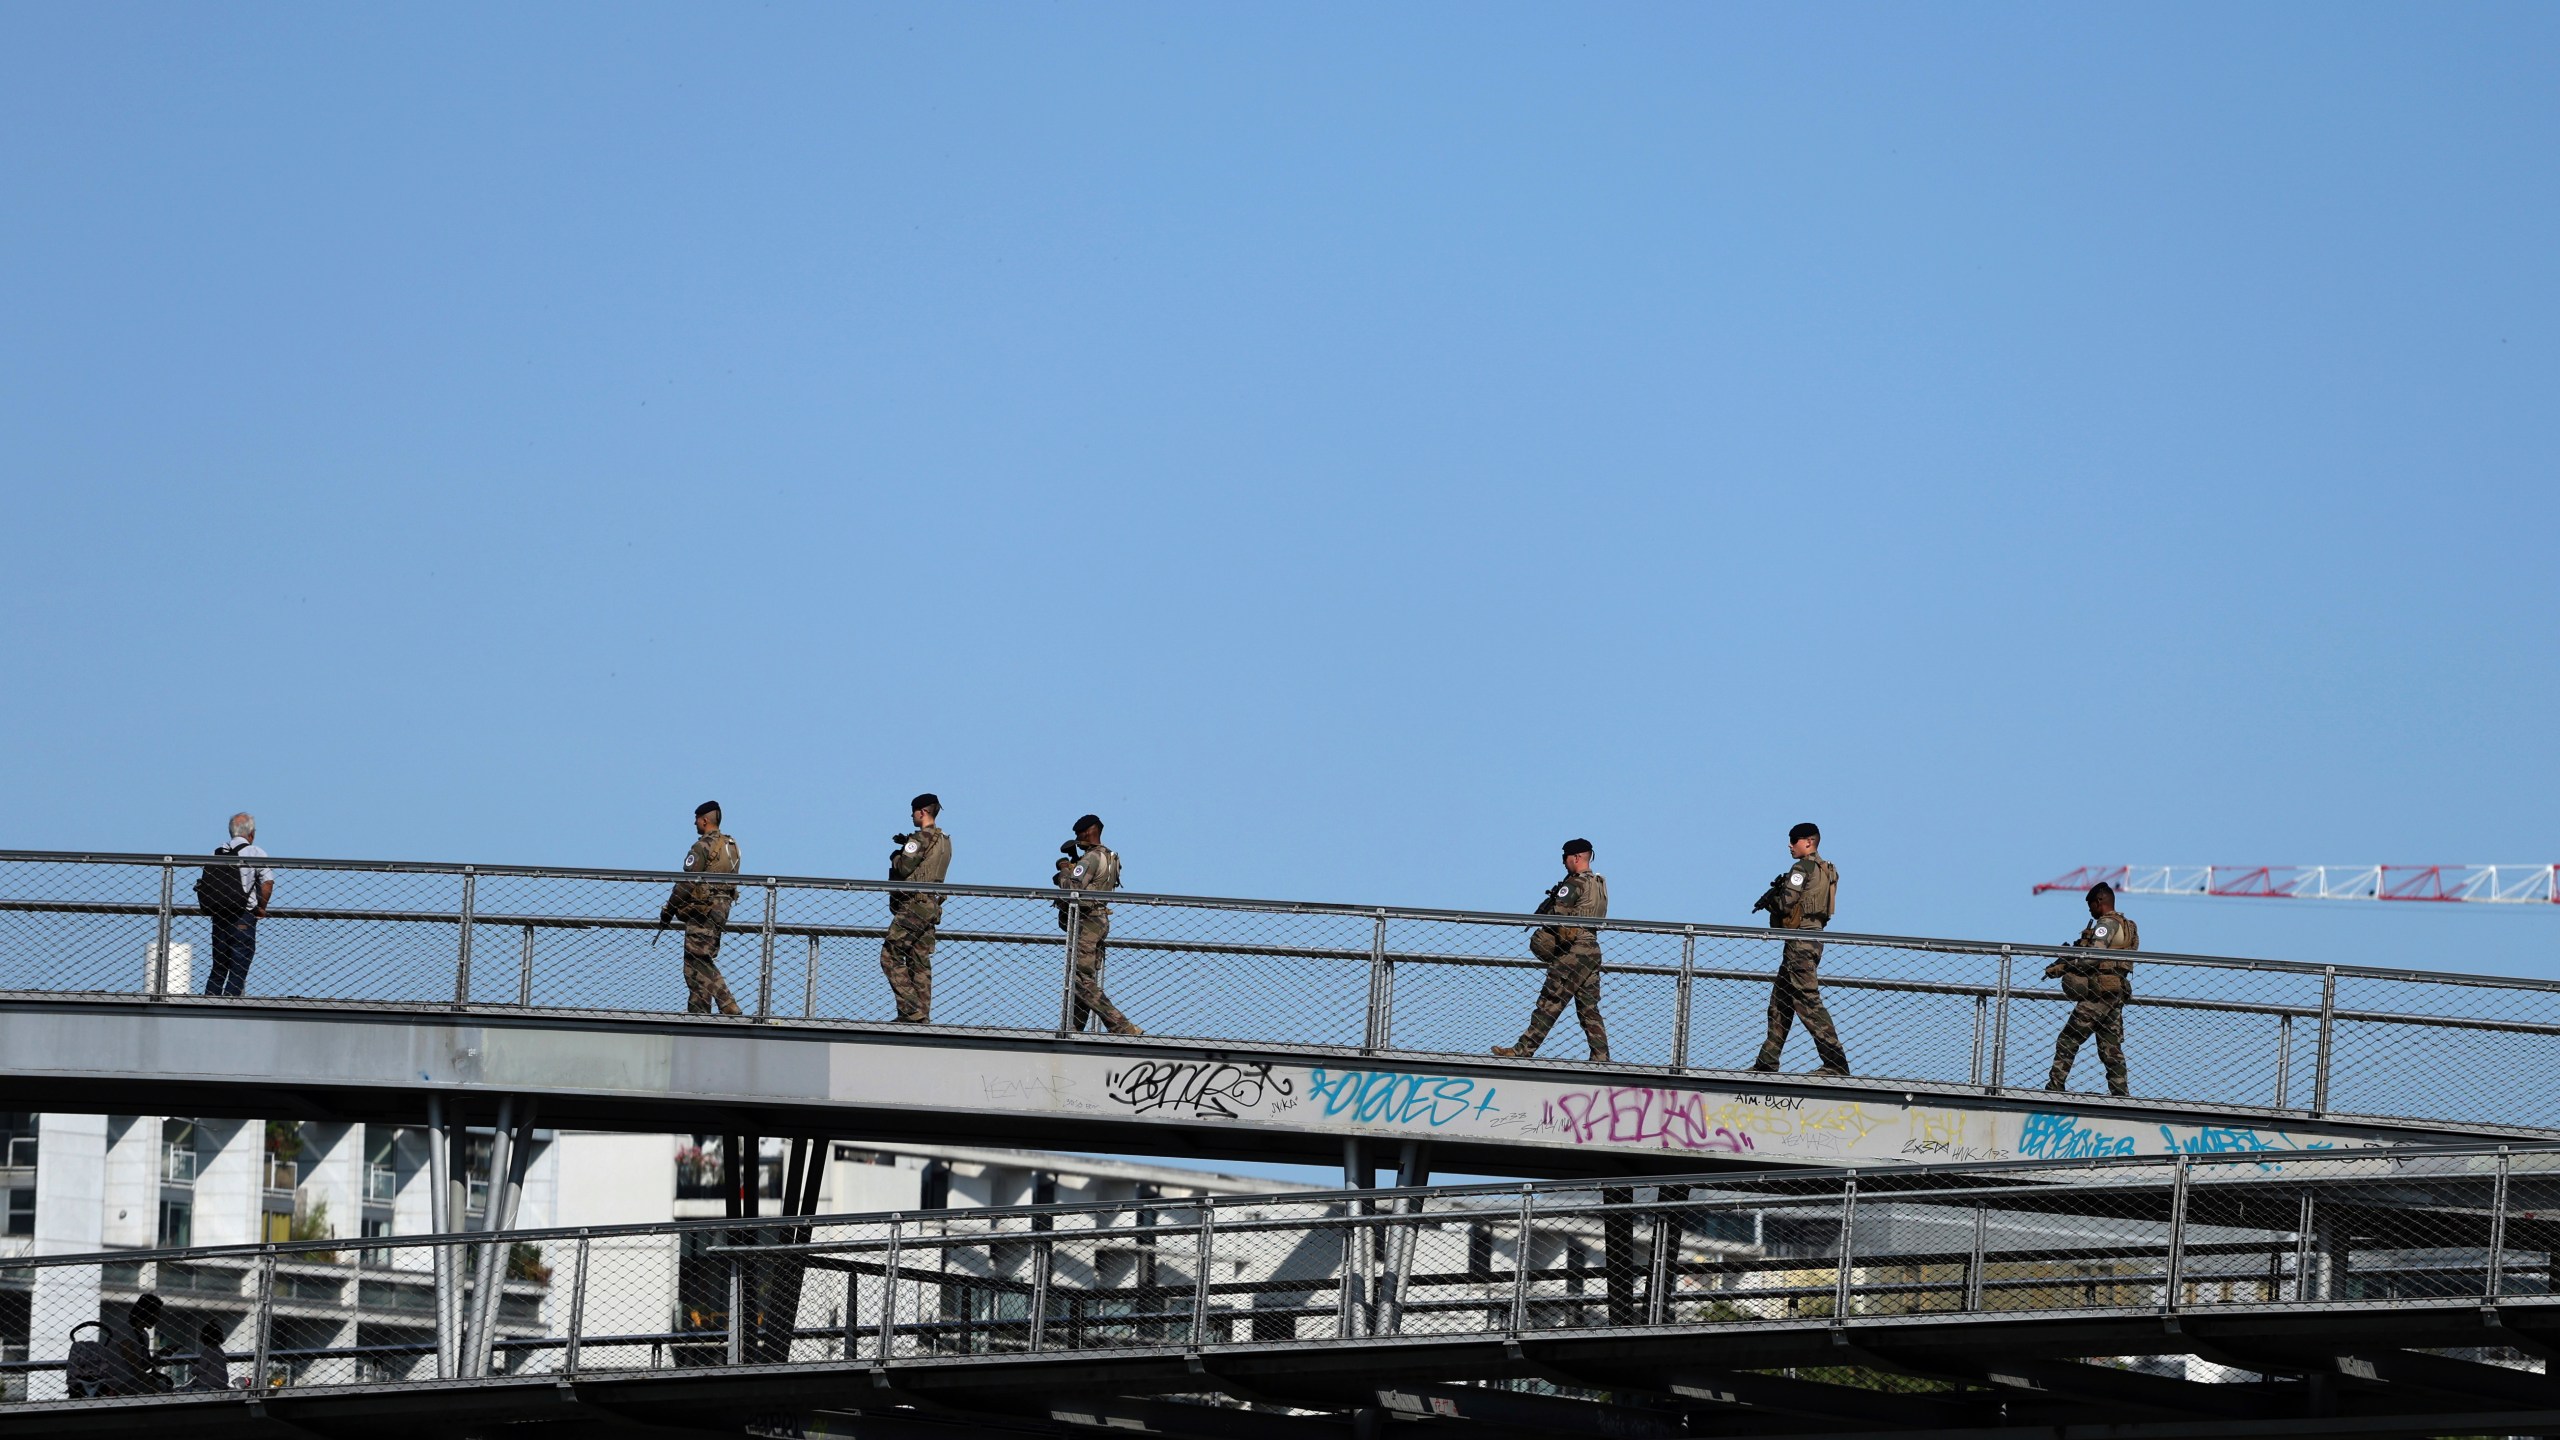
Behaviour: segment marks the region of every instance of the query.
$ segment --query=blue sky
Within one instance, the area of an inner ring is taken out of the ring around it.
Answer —
[[[1818,820],[1844,876],[1842,928],[2059,941],[2080,911],[2028,886],[2083,861],[2551,861],[2555,436],[2560,14],[2547,7],[1417,6],[11,7],[0,11],[0,455],[9,488],[0,789],[20,848],[205,849],[243,806],[279,854],[672,866],[698,799],[720,797],[752,870],[873,874],[916,789],[945,796],[960,880],[1038,884],[1073,815],[1100,810],[1135,888],[1506,908],[1533,904],[1566,836],[1590,835],[1621,915],[1744,921],[1795,820]],[[2132,909],[2155,948],[2560,975],[2560,912],[2154,901]]]

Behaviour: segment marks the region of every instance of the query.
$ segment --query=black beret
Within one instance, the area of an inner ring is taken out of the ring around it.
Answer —
[[[697,818],[707,815],[723,813],[720,804],[715,801],[707,801],[698,805],[694,813]]]
[[[1809,822],[1793,825],[1788,834],[1788,838],[1791,843],[1810,838],[1818,839],[1820,835],[1819,827]]]
[[[2112,903],[2116,894],[2107,882],[2102,881],[2090,887],[2087,893],[2092,898],[2103,898]]]
[[[1567,856],[1593,853],[1592,843],[1586,839],[1578,838],[1565,842],[1562,853]]]
[[[1071,830],[1075,833],[1080,833],[1087,828],[1101,828],[1103,824],[1102,820],[1096,815],[1088,813],[1074,822]]]
[[[937,796],[930,792],[916,795],[911,802],[910,810],[924,810],[938,815],[940,804]]]

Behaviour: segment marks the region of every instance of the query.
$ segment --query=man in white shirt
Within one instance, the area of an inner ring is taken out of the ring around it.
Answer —
[[[211,916],[212,960],[204,994],[240,996],[255,951],[258,921],[267,915],[274,887],[274,871],[266,866],[243,865],[236,871],[244,892],[244,907],[232,914]],[[253,816],[244,812],[231,817],[229,824],[230,841],[215,853],[263,860],[268,854],[255,843],[256,823]]]

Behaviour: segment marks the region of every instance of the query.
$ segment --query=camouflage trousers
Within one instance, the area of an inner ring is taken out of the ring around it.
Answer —
[[[1102,991],[1101,982],[1109,924],[1108,910],[1083,910],[1078,913],[1073,945],[1075,976],[1073,987],[1072,1030],[1083,1032],[1091,1016],[1114,1034],[1136,1033],[1137,1029]]]
[[[1787,942],[1768,1005],[1766,1036],[1752,1069],[1776,1071],[1792,1023],[1800,1018],[1823,1067],[1847,1073],[1848,1060],[1820,991],[1818,967],[1823,947],[1815,942]]]
[[[2076,1002],[2059,1037],[2046,1089],[2064,1090],[2081,1044],[2094,1033],[2110,1095],[2129,1096],[2129,1078],[2123,1047],[2123,1008],[2130,995],[2129,987],[2115,977],[2102,977],[2073,984],[2066,980],[2065,991]]]
[[[688,997],[688,1013],[711,1014],[716,1006],[720,1013],[733,1016],[741,1013],[715,962],[723,932],[718,923],[688,923],[685,928],[683,970]]]
[[[1586,941],[1569,945],[1559,941],[1552,929],[1541,929],[1531,934],[1531,953],[1547,965],[1545,979],[1529,1021],[1513,1051],[1523,1057],[1534,1054],[1568,1004],[1574,1005],[1592,1060],[1609,1060],[1609,1042],[1600,1009],[1601,954],[1595,942]]]
[[[925,1023],[930,1021],[933,983],[931,961],[937,940],[937,921],[902,912],[893,915],[879,960],[896,1005],[896,1020],[908,1023]]]

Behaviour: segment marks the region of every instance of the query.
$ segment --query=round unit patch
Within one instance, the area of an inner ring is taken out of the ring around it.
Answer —
[[[919,842],[910,839],[903,846],[904,853],[912,856],[918,854],[921,848]]]
[[[1789,875],[1789,884],[1794,887],[1802,887],[1805,882],[1805,877],[1802,872],[1796,872]]]

